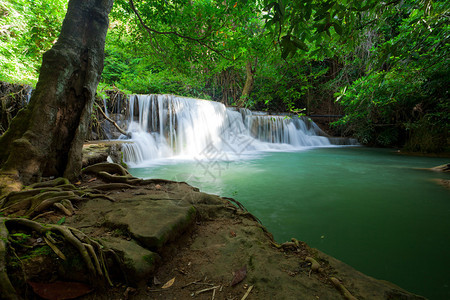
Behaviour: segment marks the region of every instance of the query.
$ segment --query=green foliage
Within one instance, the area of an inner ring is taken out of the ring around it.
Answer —
[[[448,91],[447,87],[450,81],[448,66],[449,25],[447,19],[448,8],[441,2],[434,3],[428,2],[424,7],[420,1],[406,1],[397,5],[394,10],[384,12],[384,19],[380,20],[372,30],[377,30],[377,36],[373,41],[370,67],[372,72],[355,80],[347,81],[349,85],[335,94],[339,103],[345,107],[346,116],[334,124],[338,126],[343,126],[349,134],[353,134],[364,144],[388,146],[405,146],[409,151],[432,152],[444,151],[448,144],[449,120]],[[349,73],[349,68],[345,72]]]
[[[65,223],[66,219],[66,218],[64,215],[62,218],[58,220],[56,224],[59,225],[61,225]]]
[[[263,65],[255,83],[255,92],[251,95],[255,104],[254,108],[262,110],[277,111],[287,111],[295,113],[301,108],[305,108],[308,104],[308,97],[310,97],[318,83],[317,79],[325,75],[329,68],[324,64],[318,64],[314,62],[307,62],[303,57],[297,56],[288,61],[284,61],[278,57],[273,57],[272,60]]]
[[[105,65],[98,91],[99,96],[106,97],[105,88],[118,88],[129,93],[166,93],[221,101],[228,105],[237,103],[247,108],[263,110],[301,112],[305,107],[308,114],[315,111],[336,114],[345,113],[345,117],[334,124],[348,135],[353,135],[365,144],[388,146],[405,146],[412,151],[439,151],[446,148],[449,128],[448,85],[449,38],[448,5],[445,1],[413,0],[383,2],[374,0],[302,0],[226,1],[150,0],[133,1],[141,21],[126,0],[116,0],[111,16],[105,51]],[[55,43],[64,14],[67,1],[59,0],[11,0],[0,2],[0,80],[36,82],[41,55]],[[246,76],[251,73],[254,79],[252,92],[242,96]],[[249,64],[253,72],[247,73]]]
[[[17,232],[19,233],[13,233],[9,234],[10,237],[12,242],[16,244],[22,245],[26,243],[31,236],[31,235],[23,233]]]
[[[346,116],[335,123],[334,126],[344,126],[349,133],[354,135],[364,144],[387,146],[402,146],[405,142],[408,149],[412,151],[430,152],[443,151],[446,145],[450,122],[450,113],[447,90],[442,84],[450,79],[450,72],[439,65],[425,72],[412,73],[409,69],[397,69],[386,72],[374,73],[356,80],[350,87],[337,94],[338,100],[345,108]]]
[[[47,245],[41,245],[43,246],[38,246],[34,247],[30,250],[25,252],[21,255],[19,257],[15,256],[11,256],[9,264],[12,268],[17,268],[15,267],[21,268],[25,262],[26,261],[41,256],[45,256],[54,255],[54,253],[52,249]]]
[[[37,81],[39,67],[41,62],[42,54],[51,47],[56,40],[66,11],[67,1],[61,0],[46,1],[42,0],[9,0],[0,2],[0,81],[17,82],[21,82],[35,84]]]

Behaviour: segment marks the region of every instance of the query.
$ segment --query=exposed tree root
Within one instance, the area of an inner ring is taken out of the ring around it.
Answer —
[[[232,198],[226,197],[221,197],[224,199],[228,200],[233,203],[237,205],[242,211],[247,211],[245,212],[249,211],[238,201]]]
[[[311,263],[311,270],[315,272],[319,272],[320,270],[320,265],[314,258],[310,257],[306,257],[305,260],[306,261]]]
[[[250,219],[262,225],[262,224],[261,220],[252,214],[238,201],[232,198],[226,197],[222,197],[222,198],[227,200],[230,202],[235,204],[241,211],[242,212],[239,212],[240,215]],[[262,228],[265,230],[265,229],[263,226]]]
[[[73,214],[73,212],[72,212],[63,205],[64,204],[58,203],[54,203],[53,206],[55,206],[57,208],[67,216],[72,216]]]
[[[184,182],[178,182],[169,180],[161,179],[142,179],[134,177],[123,167],[121,165],[113,163],[99,163],[85,168],[82,170],[83,174],[92,174],[99,177],[103,180],[109,183],[108,185],[99,185],[94,188],[101,190],[109,190],[127,188],[133,188],[133,186],[153,184],[167,184],[174,183],[178,184],[183,183],[188,184]]]
[[[64,248],[59,248],[62,240],[66,246],[71,245],[79,254],[85,265],[90,282],[97,287],[104,286],[106,281],[111,284],[107,269],[105,252],[114,257],[120,265],[118,257],[111,250],[106,248],[76,229],[54,224],[43,225],[35,220],[53,213],[58,210],[69,216],[74,214],[75,210],[72,204],[75,201],[82,201],[90,199],[99,198],[116,201],[103,193],[106,191],[120,189],[128,189],[140,185],[173,183],[174,181],[154,179],[144,180],[133,177],[126,169],[117,164],[103,163],[84,168],[83,174],[91,174],[100,178],[108,184],[98,184],[92,188],[76,187],[63,177],[43,182],[36,183],[26,187],[22,190],[14,189],[0,198],[0,212],[5,216],[0,218],[0,273],[2,297],[8,299],[17,299],[17,293],[9,280],[6,268],[6,257],[9,249],[14,249],[9,244],[8,239],[15,240],[8,234],[8,230],[31,232],[41,236],[43,241],[52,249],[55,254],[63,260],[67,259],[67,254],[63,254]]]
[[[175,183],[179,184],[182,182],[177,182],[169,180],[161,179],[142,179],[134,177],[124,168],[121,165],[112,163],[100,163],[85,168],[83,170],[83,174],[93,174],[99,177],[110,184],[106,185],[101,185],[94,187],[101,190],[111,190],[115,189],[128,188],[139,185],[158,184],[162,184]]]
[[[4,220],[0,218],[0,290],[2,294],[1,299],[13,300],[18,299],[16,292],[9,279],[6,268],[6,257],[8,236],[8,232]]]
[[[106,195],[99,193],[93,194],[95,193],[86,193],[85,196],[91,199],[98,198],[102,198],[108,200],[112,202],[114,202],[116,201],[112,198]]]
[[[1,237],[0,244],[0,273],[2,290],[10,291],[11,295],[16,295],[16,292],[10,283],[6,270],[5,265],[6,242],[8,237],[8,228],[23,229],[36,232],[43,237],[43,238],[50,247],[61,259],[66,260],[65,255],[57,248],[55,239],[51,236],[55,234],[61,239],[74,247],[81,257],[88,271],[88,277],[92,285],[98,287],[103,287],[107,281],[111,286],[112,284],[108,274],[105,257],[103,252],[105,248],[97,242],[93,240],[80,231],[76,229],[60,225],[43,225],[34,221],[22,218],[0,218],[0,233]],[[112,250],[106,249],[109,253]],[[16,299],[14,298],[6,298],[9,299]]]
[[[135,186],[123,183],[108,183],[110,184],[106,184],[96,185],[95,188],[96,190],[103,191],[107,191],[121,189],[132,189],[136,188]]]
[[[112,256],[119,262],[117,255],[110,249],[106,248],[80,231],[76,229],[60,225],[51,224],[43,225],[35,220],[54,213],[53,207],[71,217],[75,212],[72,202],[98,198],[102,198],[111,201],[116,201],[103,193],[104,191],[118,189],[128,189],[143,183],[148,184],[148,181],[136,178],[120,165],[107,163],[94,165],[84,169],[84,173],[89,173],[97,175],[107,182],[113,182],[108,184],[101,184],[94,188],[78,188],[64,178],[58,178],[43,182],[36,183],[19,190],[21,186],[14,178],[1,176],[2,182],[2,195],[0,199],[0,211],[3,215],[0,219],[0,287],[2,299],[18,299],[17,293],[8,276],[6,266],[6,258],[10,249],[13,253],[14,247],[10,246],[9,240],[14,242],[14,238],[9,234],[7,230],[34,232],[42,237],[43,241],[52,249],[57,256],[65,261],[66,255],[58,248],[62,241],[65,245],[76,249],[86,266],[88,278],[92,285],[100,288],[108,283],[112,285],[107,269],[105,252]],[[8,192],[3,193],[5,186]]]
[[[118,183],[130,185],[139,185],[146,181],[145,180],[134,177],[124,168],[118,164],[110,163],[100,163],[90,166],[89,166],[82,170],[83,174],[93,174],[101,178],[105,181],[109,183]]]
[[[297,247],[295,243],[293,242],[287,242],[280,244],[276,243],[273,241],[271,241],[271,243],[275,248],[280,249],[286,250],[289,249],[296,249]]]
[[[185,182],[180,182],[163,179],[145,179],[140,182],[141,185],[154,184],[168,184],[172,183],[181,184],[185,184],[191,186]],[[194,191],[200,191],[196,188],[194,188]]]
[[[0,212],[10,216],[19,216],[31,218],[35,219],[35,216],[40,215],[51,207],[55,206],[67,215],[74,214],[73,201],[82,201],[85,199],[104,198],[110,201],[115,201],[114,199],[102,193],[102,191],[95,189],[86,189],[78,188],[71,184],[64,178],[58,178],[53,180],[34,184],[29,186],[25,190],[12,192],[5,196],[0,203]],[[120,188],[127,188],[133,186],[127,185]],[[107,185],[101,187],[105,190]]]
[[[330,277],[329,279],[333,284],[340,292],[344,297],[345,299],[350,300],[357,300],[357,298],[352,295],[338,279],[334,277]]]
[[[69,180],[65,178],[60,177],[52,180],[41,182],[36,183],[29,186],[29,187],[34,189],[37,188],[53,187],[60,186],[68,184],[70,184]]]
[[[92,165],[85,168],[81,171],[85,174],[94,173],[92,174],[97,174],[100,172],[107,172],[111,174],[118,174],[122,176],[130,176],[131,178],[131,174],[123,167],[118,164],[110,163],[97,163],[99,164]]]
[[[139,179],[134,177],[130,175],[112,175],[107,172],[103,171],[101,171],[96,174],[104,180],[108,182],[115,183],[119,183],[132,184],[130,185],[136,184],[136,185],[141,183],[143,179]]]
[[[310,268],[309,275],[310,276],[312,272],[318,273],[328,279],[343,296],[346,300],[357,300],[357,298],[352,295],[345,287],[336,277],[330,276],[329,272],[314,258],[310,256],[307,256],[303,259],[310,264]],[[302,242],[292,237],[291,242],[286,242],[281,244],[271,241],[272,245],[278,249],[287,250],[298,250],[302,248]]]
[[[56,213],[53,211],[47,211],[32,218],[31,220],[33,220],[33,221],[38,219],[41,218],[46,217],[44,216],[50,215]]]

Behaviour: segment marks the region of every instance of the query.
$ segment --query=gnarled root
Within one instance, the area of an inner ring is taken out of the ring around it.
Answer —
[[[224,199],[236,205],[240,211],[236,210],[238,209],[233,210],[241,216],[245,217],[254,221],[262,225],[262,224],[261,220],[254,215],[249,212],[240,202],[232,198],[226,197],[222,197],[222,199]],[[231,207],[235,208],[235,206],[231,204],[230,209]]]
[[[57,248],[55,238],[55,233],[58,238],[63,240],[74,247],[81,257],[87,269],[89,279],[92,285],[98,287],[104,287],[108,283],[112,285],[107,269],[104,251],[110,252],[113,250],[107,249],[80,231],[76,229],[60,225],[43,225],[37,222],[31,220],[20,218],[0,218],[0,280],[0,285],[2,292],[6,291],[6,295],[10,295],[8,299],[17,299],[16,292],[12,286],[6,272],[6,266],[5,259],[8,237],[8,228],[20,228],[36,232],[43,237],[45,241],[50,247],[61,259],[65,259],[65,255]]]
[[[81,171],[85,174],[93,173],[91,174],[97,174],[100,172],[107,172],[111,174],[118,174],[122,176],[131,176],[131,175],[125,168],[118,164],[112,163],[99,163],[86,167]]]
[[[96,185],[95,188],[98,192],[103,191],[107,191],[119,189],[133,189],[137,187],[124,183],[110,183],[106,184]]]
[[[227,200],[235,204],[243,211],[249,212],[248,211],[239,201],[238,201],[232,198],[226,197],[222,197],[222,198]]]
[[[139,185],[146,181],[145,180],[134,177],[124,168],[121,165],[113,163],[99,163],[85,168],[82,170],[83,174],[94,174],[102,179],[107,182],[112,183],[119,183],[131,185]]]
[[[320,265],[314,258],[310,257],[306,257],[305,260],[306,261],[311,263],[311,270],[315,272],[319,272],[320,270]]]
[[[60,177],[52,180],[40,182],[30,185],[29,187],[34,189],[39,188],[55,187],[58,186],[60,187],[67,184],[70,184],[69,180],[65,178]]]
[[[37,187],[39,188],[11,193],[5,197],[4,201],[0,207],[0,211],[8,215],[18,215],[26,217],[33,217],[43,212],[56,203],[63,201],[79,201],[83,199],[77,195],[72,191],[67,191],[59,189],[55,187],[45,188]]]
[[[291,242],[287,242],[280,244],[276,243],[273,241],[271,241],[271,244],[278,249],[282,249],[285,250],[289,249],[294,250],[300,249],[302,247],[301,242],[294,238],[291,238]]]
[[[0,219],[0,290],[2,294],[2,299],[13,300],[18,299],[16,292],[9,279],[6,269],[6,256],[7,248],[8,232],[4,220]]]
[[[143,179],[136,178],[130,175],[112,175],[107,172],[103,171],[101,171],[96,174],[104,180],[108,182],[115,183],[122,183],[129,184],[133,185],[134,183],[136,185],[141,183]]]
[[[24,190],[20,191],[12,192],[5,196],[0,204],[0,211],[6,215],[27,217],[32,218],[43,213],[51,207],[56,207],[67,215],[72,215],[74,212],[72,201],[81,201],[84,199],[103,198],[112,201],[116,200],[104,194],[99,189],[80,189],[69,183],[67,179],[63,178],[56,178],[56,179],[31,185]],[[121,186],[121,188],[133,187],[129,185]]]
[[[344,297],[345,299],[350,300],[357,300],[357,298],[352,295],[338,279],[334,277],[330,277],[329,279],[333,284],[339,291]]]

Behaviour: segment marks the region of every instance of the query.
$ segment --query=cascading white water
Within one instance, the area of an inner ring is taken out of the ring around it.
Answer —
[[[124,161],[132,166],[143,165],[161,158],[176,157],[191,159],[233,159],[238,157],[242,154],[254,151],[293,150],[309,147],[330,146],[330,141],[327,137],[318,135],[324,133],[311,121],[296,117],[289,118],[285,116],[272,116],[253,113],[246,109],[237,110],[232,108],[227,108],[219,102],[186,98],[169,95],[132,95],[129,100],[129,120],[128,127],[133,143],[123,144]]]

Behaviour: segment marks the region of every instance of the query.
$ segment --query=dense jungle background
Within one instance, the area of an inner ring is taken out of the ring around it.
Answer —
[[[312,116],[325,116],[334,134],[356,137],[361,143],[376,146],[400,147],[413,152],[440,152],[448,150],[448,135],[450,123],[449,78],[449,4],[445,1],[413,0],[381,2],[376,5],[370,1],[355,2],[351,1],[255,1],[136,1],[136,3],[121,0],[115,2],[107,37],[105,65],[97,96],[106,96],[105,90],[118,89],[126,93],[166,93],[212,100],[256,110],[301,113]],[[10,0],[0,2],[0,81],[34,86],[37,82],[42,56],[56,41],[67,7],[67,0],[39,1]],[[30,93],[28,88],[14,91],[5,85],[3,91],[0,133],[7,129],[8,121],[19,107],[10,105],[10,96],[16,93]]]

